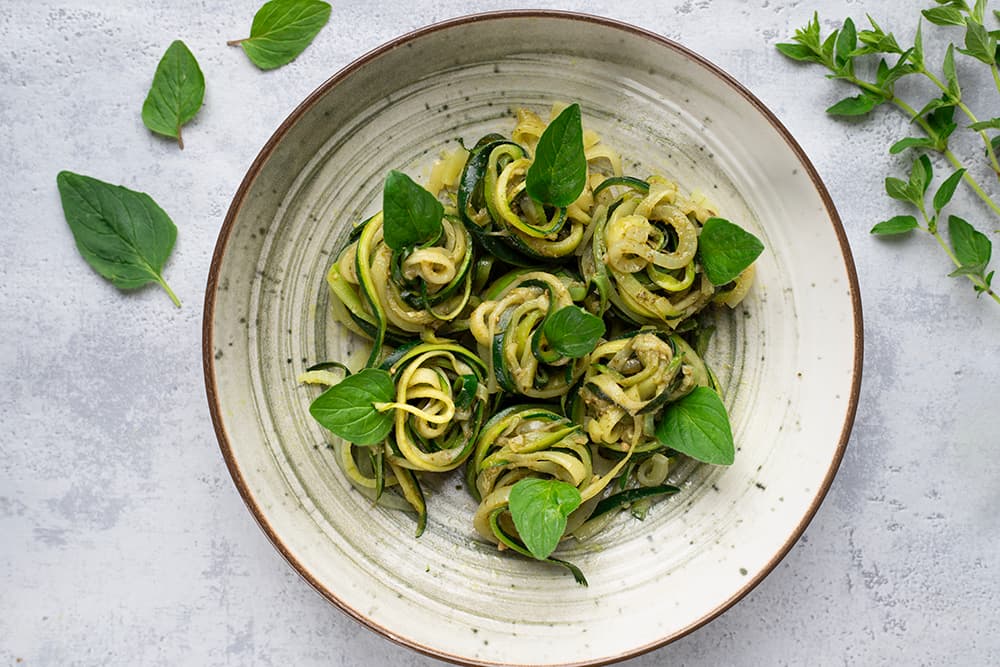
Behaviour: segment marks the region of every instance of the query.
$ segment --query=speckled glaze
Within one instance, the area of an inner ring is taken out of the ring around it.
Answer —
[[[210,406],[224,456],[243,498],[277,548],[313,586],[344,611],[393,640],[443,659],[473,664],[599,664],[634,655],[676,639],[726,610],[767,574],[797,539],[827,490],[845,448],[857,401],[861,363],[861,312],[853,263],[836,213],[812,166],[785,130],[758,101],[715,67],[670,41],[605,19],[550,12],[510,12],[467,17],[417,31],[366,55],[325,83],[294,112],[262,150],[235,197],[217,245],[206,293],[204,355]],[[306,411],[316,388],[298,386],[295,375],[316,360],[348,358],[359,344],[329,319],[324,275],[350,226],[377,209],[383,174],[396,167],[420,177],[441,150],[491,131],[511,130],[510,108],[525,105],[543,111],[558,101],[580,101],[587,124],[628,157],[627,173],[662,173],[707,193],[725,216],[754,231],[768,247],[758,264],[758,283],[743,307],[715,315],[719,331],[708,356],[724,385],[739,451],[731,468],[683,465],[671,476],[683,493],[655,506],[643,523],[624,516],[593,541],[566,546],[561,553],[584,569],[591,586],[579,587],[561,570],[501,554],[475,538],[470,519],[475,505],[452,476],[429,485],[429,530],[416,540],[411,515],[375,507],[349,487],[325,445],[328,436]]]

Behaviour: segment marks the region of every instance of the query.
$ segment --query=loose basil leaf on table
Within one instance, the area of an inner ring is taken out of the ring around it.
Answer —
[[[602,319],[577,306],[570,305],[558,310],[546,319],[543,330],[545,338],[556,352],[567,358],[581,358],[592,352],[600,338],[604,335],[606,328]]]
[[[698,240],[698,254],[709,281],[716,286],[726,285],[737,277],[754,262],[764,249],[762,242],[753,235],[725,219],[712,217],[706,220]]]
[[[183,149],[184,145],[180,128],[195,117],[202,105],[205,91],[205,82],[203,74],[193,54],[182,41],[176,40],[168,48],[157,66],[151,87],[142,107],[142,120],[146,127],[154,132],[177,140],[179,148]]]
[[[554,551],[563,535],[567,524],[567,516],[581,504],[581,494],[577,488],[565,482],[551,479],[526,478],[517,482],[511,489],[509,499],[509,507],[514,524],[522,541],[529,551],[536,559],[544,560]]]
[[[525,185],[528,195],[540,203],[558,207],[570,206],[580,195],[586,186],[587,172],[587,163],[584,151],[581,112],[579,104],[572,104],[561,112],[544,130],[537,144],[533,161],[527,170]]]
[[[672,403],[668,404],[655,432],[658,439],[669,447],[696,460],[717,465],[731,465],[735,457],[735,447],[729,419],[724,405],[716,391],[706,387],[696,387],[691,393]]]
[[[378,444],[385,440],[392,428],[394,419],[392,410],[378,410],[379,404],[391,403],[395,396],[395,388],[391,375],[385,370],[369,368],[347,377],[339,383],[329,388],[312,402],[309,409],[311,415],[323,426],[345,440],[359,446],[369,446]]]
[[[420,244],[437,240],[443,231],[442,220],[444,212],[443,206],[436,197],[401,171],[391,170],[385,180],[383,191],[383,237],[387,245],[395,250],[400,250]]]
[[[79,252],[92,268],[120,289],[134,289],[155,281],[163,288],[176,306],[182,305],[162,276],[163,267],[173,248],[178,230],[169,217],[149,195],[68,171],[62,171],[57,176],[57,184],[65,217],[74,237]]]
[[[292,61],[305,50],[329,20],[331,9],[330,4],[317,0],[270,0],[255,13],[249,37],[227,42],[230,46],[240,45],[253,64],[263,70],[275,69]]]

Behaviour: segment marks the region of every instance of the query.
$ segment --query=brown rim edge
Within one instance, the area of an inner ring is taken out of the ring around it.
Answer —
[[[617,20],[576,12],[552,10],[512,10],[481,13],[453,18],[421,28],[398,37],[357,58],[320,85],[285,119],[259,152],[235,194],[219,234],[209,270],[204,303],[202,347],[206,392],[214,428],[226,465],[241,496],[257,523],[274,546],[306,582],[344,613],[387,639],[431,657],[462,665],[493,666],[503,663],[471,660],[426,646],[388,630],[346,604],[324,586],[300,563],[271,526],[253,497],[235,460],[222,419],[217,391],[212,347],[215,298],[222,259],[244,198],[274,149],[295,122],[337,83],[373,59],[412,40],[431,33],[468,23],[509,18],[554,18],[589,22],[624,31],[667,47],[695,61],[717,76],[756,108],[780,134],[807,172],[821,198],[834,227],[848,275],[854,320],[854,360],[850,398],[836,453],[816,496],[797,527],[768,563],[737,592],[711,612],[671,635],[621,654],[585,662],[565,663],[566,667],[597,667],[636,657],[678,640],[710,622],[736,604],[760,583],[790,551],[808,526],[828,492],[845,453],[858,406],[863,362],[863,330],[862,307],[856,267],[843,224],[829,193],[805,152],[787,129],[767,107],[736,79],[710,61],[680,44],[653,32]]]

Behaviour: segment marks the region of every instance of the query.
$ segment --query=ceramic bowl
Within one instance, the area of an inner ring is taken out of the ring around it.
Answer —
[[[737,82],[701,57],[662,37],[606,19],[565,13],[528,11],[469,16],[424,28],[374,50],[333,76],[299,106],[266,143],[238,190],[220,235],[211,268],[204,313],[204,358],[209,404],[223,454],[239,490],[257,521],[290,564],[331,603],[386,637],[433,656],[466,664],[579,665],[611,662],[655,648],[694,630],[734,604],[771,570],[799,537],[830,486],[848,439],[859,391],[862,325],[857,281],[845,234],[825,188],[801,149],[771,113]],[[511,108],[524,105],[545,113],[554,102],[580,102],[586,123],[627,156],[632,174],[663,173],[710,196],[724,216],[755,232],[765,243],[753,292],[739,310],[716,315],[719,331],[707,356],[722,380],[739,450],[733,467],[682,464],[670,478],[683,492],[655,506],[643,522],[623,514],[598,538],[562,550],[588,575],[589,587],[579,586],[561,569],[507,555],[476,539],[471,523],[475,502],[457,486],[457,476],[432,485],[428,531],[416,540],[412,515],[376,506],[350,488],[326,445],[329,436],[306,411],[316,388],[300,386],[295,378],[310,362],[350,357],[358,342],[330,319],[324,274],[351,226],[378,209],[383,175],[393,167],[420,176],[443,149],[512,127]]]

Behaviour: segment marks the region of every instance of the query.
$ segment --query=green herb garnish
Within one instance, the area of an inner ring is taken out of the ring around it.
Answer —
[[[526,478],[517,482],[511,489],[509,499],[509,507],[514,524],[524,545],[536,559],[544,560],[554,551],[565,531],[569,514],[581,504],[581,494],[577,488],[565,482],[551,479]]]
[[[604,335],[606,328],[603,319],[586,311],[580,307],[571,305],[563,308],[550,315],[545,321],[543,331],[545,338],[554,350],[564,357],[571,358],[581,358],[593,351],[599,339]]]
[[[387,245],[395,250],[401,250],[421,244],[436,241],[443,231],[442,220],[444,212],[443,206],[434,195],[416,183],[408,175],[392,169],[386,177],[383,190],[383,237]]]
[[[716,465],[731,465],[735,457],[735,447],[729,419],[724,405],[716,391],[706,387],[696,387],[691,393],[672,403],[668,404],[656,429],[656,437],[669,447],[696,460]]]
[[[65,217],[73,234],[79,252],[92,268],[120,289],[132,289],[154,282],[160,285],[178,308],[181,303],[162,277],[163,267],[173,248],[178,230],[169,217],[149,195],[68,171],[61,171],[56,178]]]
[[[754,262],[764,249],[762,242],[756,237],[738,226],[722,218],[710,218],[705,222],[698,240],[698,255],[709,281],[716,286],[723,286],[735,279]]]
[[[202,106],[205,90],[204,76],[193,54],[182,41],[177,40],[170,45],[157,66],[151,87],[142,107],[142,119],[147,128],[156,133],[177,139],[179,148],[183,149],[184,145],[181,133],[181,127],[192,119]]]
[[[830,77],[851,84],[859,93],[828,108],[830,114],[862,116],[885,104],[898,108],[925,136],[908,136],[894,142],[888,150],[894,155],[909,150],[939,153],[956,170],[937,188],[931,212],[925,204],[925,195],[932,181],[932,170],[925,154],[914,161],[908,180],[887,177],[884,189],[893,198],[914,205],[921,216],[897,215],[875,225],[870,232],[882,236],[921,230],[933,236],[957,269],[948,275],[968,278],[977,293],[986,294],[1000,304],[1000,296],[991,288],[993,274],[981,260],[989,261],[990,240],[966,222],[948,225],[965,237],[946,240],[937,227],[942,212],[962,179],[995,214],[1000,217],[1000,207],[977,181],[949,145],[950,139],[959,127],[954,114],[961,113],[968,120],[967,129],[979,135],[989,167],[1000,179],[1000,135],[989,136],[988,131],[1000,129],[1000,118],[980,120],[966,103],[955,60],[956,51],[986,65],[991,71],[996,88],[1000,91],[1000,57],[997,46],[999,32],[985,27],[986,1],[978,0],[971,6],[967,0],[935,0],[938,5],[921,11],[924,18],[937,25],[964,27],[962,47],[948,43],[939,72],[926,60],[922,30],[919,23],[911,46],[902,47],[896,37],[869,17],[870,29],[858,31],[850,18],[824,38],[817,15],[794,35],[794,43],[777,44],[778,51],[795,60],[820,64],[831,72]],[[897,81],[912,76],[924,77],[940,93],[918,106],[896,94]],[[977,251],[960,257],[959,249],[970,238],[976,238]],[[874,80],[861,75],[874,64]]]
[[[528,195],[537,202],[558,207],[566,207],[575,202],[586,186],[587,172],[587,163],[584,151],[581,112],[579,104],[572,104],[561,112],[544,130],[537,144],[533,161],[527,171],[525,185]]]
[[[320,0],[270,0],[255,13],[249,37],[227,42],[230,46],[240,45],[253,64],[263,70],[275,69],[292,61],[305,50],[328,21],[331,13],[331,5]]]
[[[324,392],[313,401],[309,409],[311,415],[323,426],[345,440],[359,446],[371,446],[383,442],[392,429],[394,417],[389,405],[395,396],[395,387],[391,376],[386,370],[367,368],[344,379]]]

